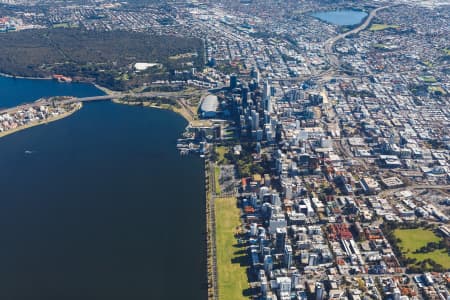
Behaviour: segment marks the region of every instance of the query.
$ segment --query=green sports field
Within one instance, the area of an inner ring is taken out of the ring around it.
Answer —
[[[395,237],[401,240],[399,246],[404,256],[410,258],[415,258],[419,262],[425,259],[431,259],[442,266],[447,269],[450,268],[450,257],[445,249],[440,249],[427,253],[412,253],[416,250],[427,245],[430,242],[439,242],[440,238],[437,236],[430,230],[419,228],[415,229],[398,229],[394,231]]]
[[[237,247],[237,241],[235,237],[236,229],[240,224],[240,211],[236,206],[236,198],[217,198],[215,202],[216,228],[216,238],[218,278],[219,300],[227,300],[231,299],[236,300],[243,299],[247,299],[242,293],[249,287],[246,270],[247,268],[248,258],[244,247]]]

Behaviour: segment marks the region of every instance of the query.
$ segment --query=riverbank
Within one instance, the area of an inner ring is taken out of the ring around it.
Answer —
[[[53,80],[53,78],[51,77],[29,77],[17,76],[5,73],[0,72],[0,76],[3,77],[19,79],[39,80]]]
[[[50,76],[44,77],[36,77],[18,76],[6,73],[4,73],[0,72],[0,77],[12,78],[15,79],[36,80],[55,80],[54,78]],[[97,83],[89,81],[81,81],[64,82],[67,83],[78,83],[91,84],[97,88],[99,90],[108,95],[114,95],[116,92],[107,88],[97,84]]]
[[[57,116],[35,122],[31,122],[28,124],[9,130],[2,132],[0,132],[0,138],[10,135],[23,130],[37,126],[46,124],[57,121],[70,116],[71,115],[82,108],[82,103],[80,102],[75,105],[74,109],[71,110]]]
[[[107,95],[114,95],[116,92],[107,88],[97,84],[98,83],[92,82],[91,84],[95,86],[97,89],[101,91]]]
[[[117,99],[112,99],[111,101],[118,104],[129,105],[135,106],[138,105],[151,108],[168,110],[172,111],[178,114],[184,118],[188,123],[190,123],[194,120],[194,116],[193,118],[192,113],[189,113],[186,108],[178,108],[172,105],[168,104],[156,105],[156,103],[145,101],[125,101]]]
[[[177,100],[179,105],[175,106],[170,104],[159,104],[151,102],[145,101],[136,101],[136,102],[117,100],[113,100],[113,102],[121,104],[134,105],[140,105],[158,109],[170,110],[178,114],[190,123],[196,119],[197,115],[196,108],[189,105],[181,99]],[[94,82],[90,82],[85,84],[90,84],[98,90],[107,95],[121,95],[121,92],[111,90]],[[40,78],[24,77],[14,76],[10,74],[0,73],[0,77],[21,79],[30,80],[46,80],[50,81],[54,80],[50,77],[46,78]]]

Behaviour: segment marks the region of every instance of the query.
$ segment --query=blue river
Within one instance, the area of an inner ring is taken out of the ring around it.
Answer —
[[[35,299],[60,300],[135,299],[207,299],[206,278],[204,180],[203,161],[196,157],[181,157],[176,150],[176,143],[187,122],[173,112],[104,102],[86,103],[82,110],[62,120],[22,131],[0,139],[0,189],[2,193],[0,204],[0,299],[24,300]],[[85,84],[61,84],[53,81],[0,78],[0,106],[6,107],[52,95],[92,96],[102,94],[94,86]]]

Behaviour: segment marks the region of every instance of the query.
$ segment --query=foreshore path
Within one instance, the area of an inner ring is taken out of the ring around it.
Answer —
[[[218,282],[216,238],[215,206],[215,199],[216,195],[215,190],[215,171],[214,169],[215,165],[209,154],[205,160],[205,179],[207,183],[206,186],[206,205],[207,239],[207,266],[208,288],[208,300],[219,300],[218,287]]]
[[[88,102],[103,101],[117,99],[121,99],[127,97],[134,97],[138,98],[143,97],[174,97],[175,93],[165,92],[155,93],[149,92],[151,93],[141,93],[137,94],[133,93],[116,93],[108,95],[85,97],[77,98],[79,97],[71,97],[67,99],[58,101],[50,98],[51,99],[37,100],[39,101],[24,104],[14,107],[0,110],[0,114],[7,113],[15,112],[21,110],[42,105],[48,105],[59,104],[61,105],[74,103],[79,102]]]
[[[192,111],[187,103],[182,99],[191,94],[180,92],[154,92],[134,93],[130,93],[114,92],[107,95],[87,97],[66,97],[68,98],[63,100],[47,99],[39,100],[35,102],[28,103],[20,105],[15,107],[2,109],[0,110],[0,114],[13,113],[21,110],[25,110],[33,107],[51,105],[63,105],[75,103],[94,102],[101,101],[116,100],[120,100],[128,98],[135,98],[164,97],[177,100],[181,107],[186,113],[186,119],[195,119],[195,112]]]

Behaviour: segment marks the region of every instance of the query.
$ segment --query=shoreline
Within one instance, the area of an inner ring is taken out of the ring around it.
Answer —
[[[17,79],[35,80],[53,80],[53,78],[51,77],[31,77],[17,76],[6,73],[4,73],[0,72],[0,77],[14,78]]]
[[[114,95],[116,92],[100,85],[94,82],[87,83],[86,81],[86,84],[91,84],[99,90],[103,92],[107,95]]]
[[[178,104],[182,107],[179,108],[172,105],[157,105],[151,102],[145,102],[143,101],[134,103],[129,101],[123,101],[119,99],[110,99],[113,103],[125,105],[139,105],[156,109],[160,109],[167,110],[171,111],[177,114],[183,118],[190,124],[195,120],[190,109],[183,107],[185,106],[181,103]],[[67,114],[48,120],[36,123],[30,124],[4,132],[0,132],[0,138],[14,133],[23,130],[46,123],[56,121],[65,117],[69,116],[82,107],[82,106]],[[53,77],[30,77],[16,76],[6,73],[0,72],[0,77],[21,79],[30,80],[53,80]],[[117,93],[117,92],[109,89],[98,84],[94,82],[79,82],[81,83],[90,84],[106,95],[113,95]],[[34,102],[40,101],[39,99]]]
[[[20,131],[24,130],[41,125],[43,125],[60,120],[66,118],[70,116],[81,109],[84,105],[80,102],[79,101],[74,109],[66,112],[57,116],[53,117],[43,120],[37,122],[33,122],[22,126],[20,126],[11,130],[0,132],[0,138],[16,133]]]
[[[114,103],[118,104],[134,106],[138,106],[140,105],[144,107],[147,107],[157,109],[172,111],[173,112],[184,118],[190,125],[193,120],[188,113],[184,112],[183,109],[181,109],[174,107],[170,105],[164,106],[160,106],[153,104],[150,102],[137,102],[139,101],[133,102],[115,99],[110,100]]]

